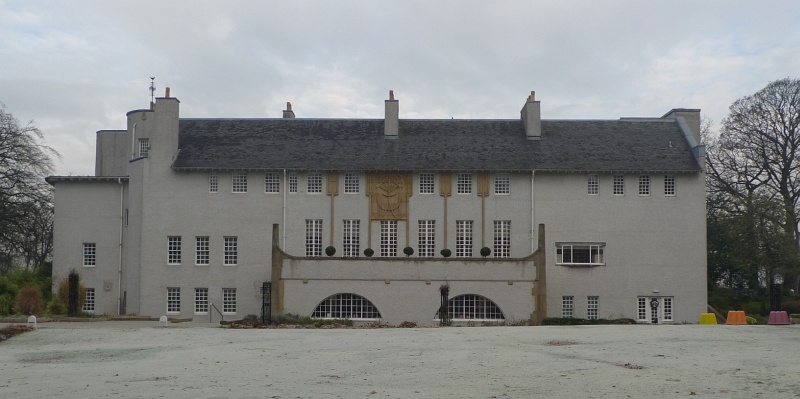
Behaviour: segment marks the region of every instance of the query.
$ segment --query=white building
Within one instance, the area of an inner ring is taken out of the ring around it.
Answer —
[[[450,284],[450,315],[455,321],[492,322],[549,317],[611,318],[626,317],[648,322],[695,322],[706,307],[706,260],[704,147],[699,144],[700,110],[676,109],[659,118],[624,118],[617,120],[541,120],[539,102],[530,94],[517,120],[399,120],[399,102],[390,94],[384,119],[296,119],[290,104],[279,119],[180,119],[178,100],[167,93],[148,109],[128,112],[126,130],[97,132],[96,176],[52,176],[47,179],[55,188],[54,276],[59,278],[75,268],[89,289],[86,310],[98,313],[130,313],[218,319],[238,319],[262,311],[261,283],[272,282],[271,312],[399,323],[408,320],[426,326],[437,323],[441,285]],[[326,256],[327,246],[335,247],[335,256]],[[485,247],[492,251],[486,258],[479,253]],[[441,250],[450,249],[452,257],[443,257]]]

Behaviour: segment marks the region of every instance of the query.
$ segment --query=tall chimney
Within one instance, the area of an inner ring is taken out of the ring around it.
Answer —
[[[399,102],[395,100],[393,90],[389,90],[389,100],[385,100],[385,138],[398,138],[399,132]]]
[[[541,138],[541,125],[540,102],[535,100],[535,91],[532,91],[521,111],[521,116],[525,129],[527,138],[532,139],[536,139]]]
[[[170,87],[166,87],[165,92],[165,98],[170,98]]]
[[[292,112],[292,107],[290,102],[287,102],[286,105],[286,110],[283,111],[283,118],[285,119],[289,118],[287,119],[295,118],[295,115],[293,111]]]

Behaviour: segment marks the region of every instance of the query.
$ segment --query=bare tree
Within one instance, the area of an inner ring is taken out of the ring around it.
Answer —
[[[6,270],[17,262],[29,268],[44,261],[49,255],[52,249],[52,189],[43,179],[52,172],[53,166],[52,156],[58,156],[56,151],[42,143],[43,136],[41,131],[31,123],[23,126],[6,110],[4,105],[0,102],[0,271]]]

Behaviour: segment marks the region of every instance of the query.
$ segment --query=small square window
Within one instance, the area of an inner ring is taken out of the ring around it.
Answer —
[[[588,177],[588,195],[598,195],[599,193],[599,176],[596,174],[589,174]]]
[[[676,180],[675,175],[666,175],[664,178],[664,192],[665,196],[675,196],[676,194]]]
[[[307,176],[307,193],[322,193],[322,174],[318,172],[310,172]]]
[[[457,179],[457,194],[472,194],[472,173],[459,173]]]
[[[649,196],[650,194],[650,176],[648,175],[640,175],[639,178],[639,195],[642,196]]]
[[[277,173],[267,173],[265,176],[265,193],[280,193],[280,175]]]
[[[506,195],[510,194],[510,175],[507,173],[500,173],[495,176],[495,195]]]
[[[420,173],[419,178],[419,194],[434,194],[434,173]]]
[[[141,138],[138,140],[139,146],[139,157],[148,157],[149,153],[150,146],[149,143],[149,138]]]
[[[83,267],[92,267],[96,266],[96,243],[83,243]]]
[[[234,172],[232,175],[232,193],[247,193],[247,172]]]
[[[209,188],[209,192],[212,193],[217,193],[218,191],[218,176],[217,172],[209,172],[208,176]]]
[[[344,188],[344,194],[356,194],[360,192],[360,175],[357,173],[353,173],[349,172],[345,173]]]
[[[614,175],[613,178],[613,194],[616,195],[624,195],[624,175]]]

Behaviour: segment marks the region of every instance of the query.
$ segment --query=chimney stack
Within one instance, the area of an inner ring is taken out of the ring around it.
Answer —
[[[295,115],[293,111],[292,112],[292,107],[290,102],[287,102],[286,105],[286,110],[283,111],[283,118],[286,119],[290,119],[295,118]]]
[[[170,87],[166,87],[165,92],[165,98],[170,98]]]
[[[541,125],[540,102],[535,100],[535,92],[532,91],[521,111],[521,118],[525,128],[527,139],[537,139],[541,138]]]
[[[385,100],[385,138],[398,138],[399,132],[399,102],[395,100],[393,90],[389,90],[389,100]]]

